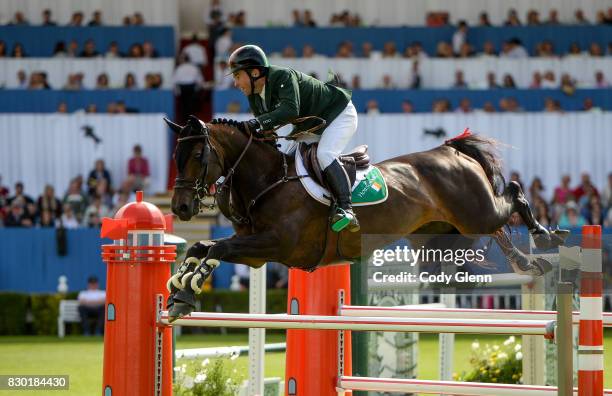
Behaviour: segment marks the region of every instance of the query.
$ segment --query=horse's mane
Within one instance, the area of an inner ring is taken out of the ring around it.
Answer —
[[[242,134],[247,137],[249,136],[243,125],[241,121],[230,119],[226,119],[215,119],[211,122],[207,124],[210,129],[213,130],[217,127],[229,128]],[[277,150],[279,146],[276,140],[268,140],[254,139],[254,143],[264,143],[272,147]]]

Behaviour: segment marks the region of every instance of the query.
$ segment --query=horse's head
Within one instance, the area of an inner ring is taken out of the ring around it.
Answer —
[[[200,203],[205,197],[214,193],[214,183],[221,175],[221,165],[211,145],[208,126],[194,116],[190,116],[186,125],[182,127],[165,118],[164,119],[168,125],[178,136],[176,148],[174,154],[177,172],[172,200],[172,211],[182,220],[187,221],[199,213]]]

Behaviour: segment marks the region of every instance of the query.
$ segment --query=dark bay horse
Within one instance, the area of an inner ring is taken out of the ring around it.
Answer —
[[[537,222],[519,185],[515,182],[505,184],[499,160],[493,151],[496,141],[466,133],[431,150],[397,157],[376,164],[386,179],[389,195],[385,203],[355,208],[361,223],[361,232],[351,233],[346,231],[336,234],[329,230],[329,208],[311,198],[295,176],[294,157],[283,154],[274,145],[252,136],[233,121],[204,124],[192,115],[184,127],[165,120],[178,137],[175,157],[178,173],[172,199],[172,210],[183,221],[189,220],[200,211],[202,198],[214,195],[222,213],[232,221],[236,233],[232,237],[196,243],[187,252],[185,261],[168,283],[171,293],[168,303],[171,316],[176,318],[191,312],[195,306],[194,293],[199,293],[203,283],[221,260],[258,267],[269,261],[309,270],[336,262],[355,260],[369,252],[362,252],[361,235],[394,235],[459,233],[469,235],[492,235],[499,244],[513,269],[517,274],[542,275],[550,269],[550,264],[543,260],[526,256],[515,247],[503,229],[513,212],[518,212],[532,234],[538,248],[552,248],[562,243],[566,235],[561,232],[549,232]],[[381,244],[394,242],[381,238]]]

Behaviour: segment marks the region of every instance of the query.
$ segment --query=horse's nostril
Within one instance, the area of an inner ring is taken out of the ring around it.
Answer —
[[[189,210],[188,205],[184,204],[183,204],[179,206],[179,212],[184,213],[188,212]]]

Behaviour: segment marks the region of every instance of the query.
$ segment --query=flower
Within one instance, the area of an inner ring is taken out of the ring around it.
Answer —
[[[202,383],[206,380],[206,374],[198,373],[200,374],[197,374],[194,380],[195,384]]]
[[[211,361],[207,358],[203,360],[201,364],[202,368],[203,367],[207,366],[210,362]]]
[[[480,346],[479,342],[477,341],[476,341],[471,344],[472,350],[477,350]]]
[[[194,385],[194,381],[193,377],[189,376],[185,376],[185,377],[183,380],[182,386],[187,389],[192,389]]]
[[[521,350],[522,349],[522,345],[521,344],[517,344],[514,348],[515,352],[517,352]]]
[[[521,361],[523,356],[522,352],[517,352],[515,356],[516,358],[516,360]]]

